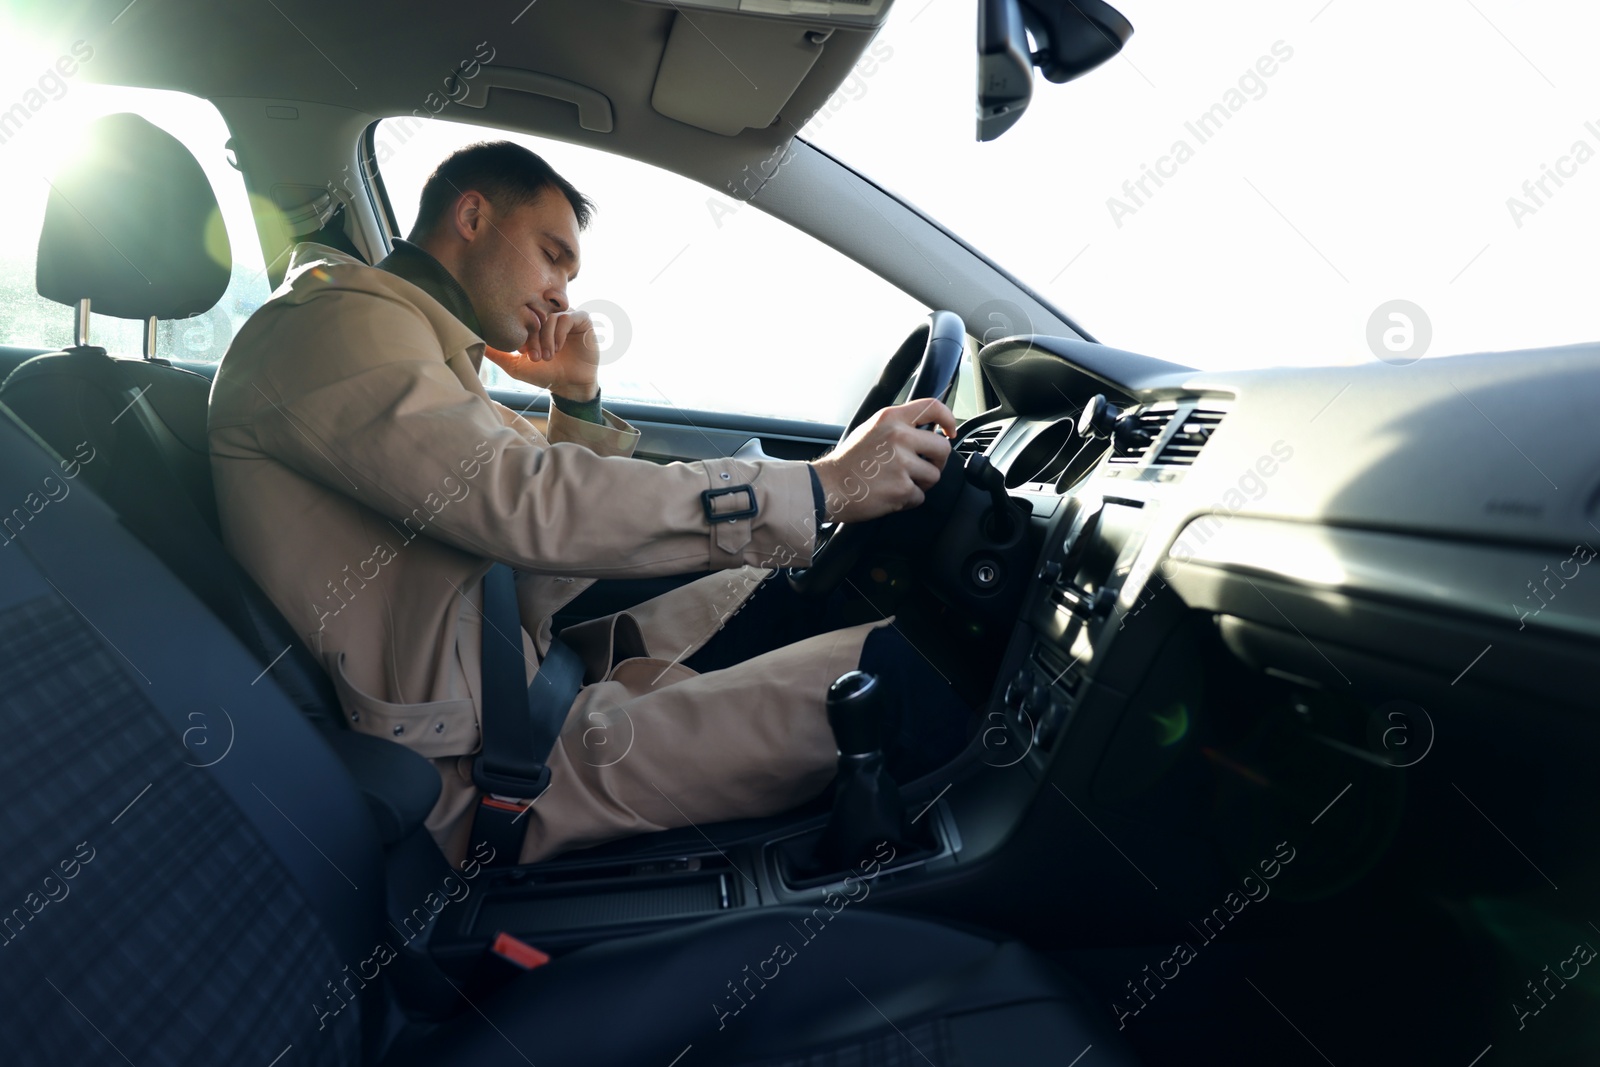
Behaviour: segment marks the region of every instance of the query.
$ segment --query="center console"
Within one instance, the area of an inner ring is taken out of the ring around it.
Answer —
[[[1008,725],[1037,761],[1043,762],[1072,722],[1086,680],[1093,672],[1098,657],[1103,658],[1117,629],[1115,611],[1135,558],[1142,548],[1155,505],[1137,497],[1089,495],[1077,497],[1048,544],[1037,577],[1037,587],[1024,611],[1021,630],[1031,637],[1020,664],[1007,676],[1002,698]]]

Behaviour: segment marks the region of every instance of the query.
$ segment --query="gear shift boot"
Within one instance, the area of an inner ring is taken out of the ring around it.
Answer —
[[[827,715],[840,752],[835,797],[830,819],[817,846],[816,863],[822,870],[852,870],[886,841],[900,851],[910,850],[913,837],[898,787],[886,771],[883,748],[887,739],[885,708],[881,683],[875,675],[854,670],[836,679],[827,692]]]

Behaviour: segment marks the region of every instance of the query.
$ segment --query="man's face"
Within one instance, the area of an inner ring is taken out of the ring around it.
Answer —
[[[569,308],[566,286],[577,275],[579,267],[578,226],[574,210],[559,190],[547,186],[535,199],[503,212],[482,198],[472,237],[461,254],[459,280],[467,292],[482,327],[484,340],[492,347],[506,351],[517,351],[539,330],[546,316]]]

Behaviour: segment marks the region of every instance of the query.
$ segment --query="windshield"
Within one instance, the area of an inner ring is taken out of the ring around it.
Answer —
[[[1589,341],[1600,334],[1592,319],[1600,269],[1591,248],[1600,222],[1600,76],[1585,49],[1600,34],[1600,8],[1572,3],[1521,6],[1501,0],[1378,6],[1345,0],[1114,1],[1137,31],[1121,55],[1075,82],[1055,86],[1036,74],[1033,102],[1016,126],[994,143],[974,141],[974,5],[956,0],[898,0],[882,32],[847,83],[801,135],[934,217],[1055,304],[1103,343],[1203,368],[1348,363]]]

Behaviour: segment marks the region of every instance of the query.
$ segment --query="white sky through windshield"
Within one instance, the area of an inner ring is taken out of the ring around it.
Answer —
[[[1018,124],[995,143],[974,141],[974,0],[896,0],[888,23],[851,76],[802,135],[934,217],[1054,302],[1107,344],[1201,367],[1362,362],[1374,358],[1373,323],[1393,301],[1408,301],[1426,319],[1427,355],[1572,343],[1600,337],[1592,310],[1600,272],[1592,247],[1600,226],[1600,69],[1585,52],[1600,35],[1600,6],[1570,0],[1520,5],[1508,0],[1220,0],[1204,5],[1165,0],[1115,0],[1137,31],[1122,55],[1067,86],[1036,80],[1034,103]],[[27,290],[45,190],[41,177],[84,117],[115,105],[145,107],[178,136],[212,147],[204,162],[220,167],[221,126],[214,116],[162,102],[160,93],[111,90],[74,79],[49,114],[7,145],[0,186],[14,215],[0,260]],[[754,228],[752,211],[730,222],[697,190],[679,220],[657,220],[669,247],[647,274],[683,246],[731,257],[730,227]],[[875,294],[869,307],[835,309],[834,334],[862,338],[860,362],[875,365],[894,343],[870,331],[880,318],[895,339],[909,326],[908,304]],[[18,99],[68,42],[32,42],[0,33],[7,100]],[[453,144],[444,129],[383,167],[393,189],[411,189]],[[780,254],[749,283],[804,294],[815,277]],[[607,295],[604,255],[584,273],[587,295]],[[602,199],[602,227],[623,216],[626,191]],[[605,167],[585,166],[579,183],[604,187]],[[796,408],[820,412],[824,400],[809,396]],[[260,261],[245,239],[235,255]],[[641,301],[640,321],[659,317]]]
[[[1104,343],[1202,367],[1370,361],[1368,326],[1375,310],[1394,299],[1414,302],[1432,325],[1427,355],[1569,343],[1600,338],[1593,310],[1600,274],[1593,248],[1600,220],[1600,73],[1587,51],[1600,35],[1600,8],[1578,2],[1517,4],[1504,0],[1423,0],[1398,4],[1364,0],[1225,0],[1201,5],[1164,0],[1112,0],[1136,27],[1124,54],[1073,83],[1054,86],[1037,75],[1033,105],[996,143],[974,142],[974,5],[966,0],[897,0],[877,52],[803,135],[916,205],[1045,295]]]

